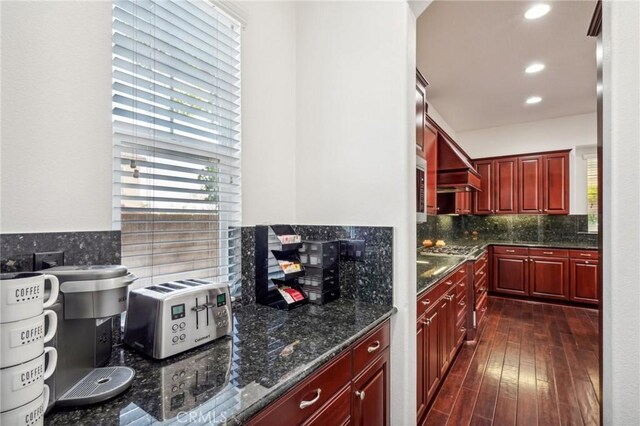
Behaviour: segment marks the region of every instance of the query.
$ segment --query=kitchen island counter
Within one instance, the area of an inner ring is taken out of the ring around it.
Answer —
[[[162,361],[153,360],[125,346],[114,347],[109,366],[129,366],[137,372],[131,388],[121,395],[102,404],[74,409],[56,409],[45,417],[45,425],[92,424],[108,425],[203,424],[241,424],[307,377],[396,312],[394,307],[360,303],[349,299],[341,299],[323,306],[307,305],[289,312],[258,305],[242,306],[234,311],[233,335]]]

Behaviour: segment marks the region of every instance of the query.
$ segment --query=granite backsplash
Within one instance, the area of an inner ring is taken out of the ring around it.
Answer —
[[[438,215],[436,216],[428,216],[426,222],[417,225],[417,239],[418,243],[426,239],[437,240],[435,239],[453,240],[470,239],[473,232],[478,232],[478,240],[532,242],[544,243],[565,242],[585,243],[597,245],[598,234],[588,233],[588,215],[508,215],[466,216]]]
[[[357,239],[365,241],[365,255],[364,262],[346,261],[341,260],[339,265],[341,297],[363,302],[392,307],[393,301],[393,229],[389,227],[294,225],[292,225],[296,232],[305,240],[322,240]],[[255,227],[242,227],[242,304],[255,304]]]
[[[29,271],[33,271],[33,254],[37,252],[64,251],[64,260],[66,265],[85,265],[120,264],[121,248],[120,231],[90,231],[88,232],[64,232],[9,234],[0,234],[0,272],[4,273]]]

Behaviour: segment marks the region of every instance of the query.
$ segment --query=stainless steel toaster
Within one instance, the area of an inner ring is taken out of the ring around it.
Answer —
[[[215,283],[208,281],[194,279],[175,281],[133,290],[129,293],[129,300],[125,323],[124,342],[135,349],[156,359],[163,359],[196,347],[232,333],[232,315],[230,295],[228,285],[223,283]]]

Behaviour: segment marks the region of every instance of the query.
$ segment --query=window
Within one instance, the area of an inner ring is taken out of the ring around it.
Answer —
[[[113,2],[112,102],[114,169],[114,220],[121,229],[122,263],[140,278],[135,287],[182,279],[198,278],[230,283],[233,295],[239,287],[240,275],[240,30],[240,23],[207,1],[186,1],[125,0]]]
[[[587,203],[588,225],[588,232],[598,232],[598,166],[597,157],[593,156],[589,156],[586,161],[587,161]]]

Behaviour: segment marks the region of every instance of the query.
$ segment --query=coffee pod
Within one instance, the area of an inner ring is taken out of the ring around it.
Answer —
[[[48,308],[56,302],[59,292],[59,280],[53,275],[30,272],[29,273],[9,274],[4,274],[0,275],[0,323],[12,322],[36,316],[42,313],[44,308]],[[45,291],[45,280],[51,281],[51,290],[48,298],[44,301]]]
[[[0,369],[0,394],[2,398],[0,401],[0,412],[8,411],[20,407],[37,398],[43,392],[44,381],[52,375],[56,367],[57,361],[57,352],[55,348],[51,347],[45,347],[43,352],[37,357],[27,362],[6,368]]]
[[[43,353],[45,343],[49,342],[55,335],[57,328],[57,316],[55,312],[51,310],[47,310],[36,316],[22,320],[0,324],[0,368],[4,368],[23,363],[37,357]]]

